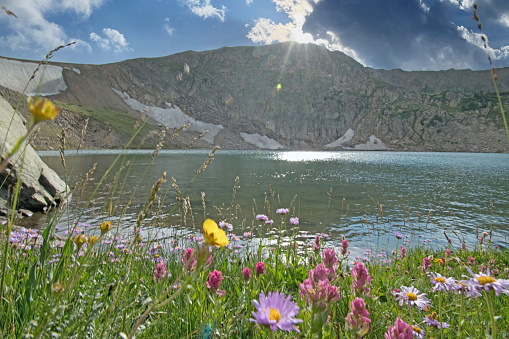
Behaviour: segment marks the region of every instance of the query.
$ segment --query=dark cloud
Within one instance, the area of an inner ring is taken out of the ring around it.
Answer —
[[[387,69],[400,68],[409,70],[424,69],[430,70],[456,68],[485,69],[491,67],[483,50],[469,43],[460,36],[454,18],[460,11],[465,21],[467,16],[471,19],[469,30],[476,26],[471,17],[473,13],[464,12],[450,2],[435,1],[428,5],[429,11],[424,10],[418,0],[393,0],[389,1],[371,0],[323,0],[314,6],[314,10],[307,18],[303,31],[311,33],[315,37],[326,37],[326,31],[332,31],[338,36],[342,45],[355,50],[360,59],[370,67]],[[485,13],[487,18],[495,16],[494,7],[485,6],[480,14]],[[506,2],[505,7],[509,7],[509,1],[502,0]]]

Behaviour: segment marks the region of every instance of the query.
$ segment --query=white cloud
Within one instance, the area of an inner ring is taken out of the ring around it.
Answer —
[[[251,5],[249,4],[253,3],[253,0],[246,0],[246,5]]]
[[[260,18],[254,21],[254,24],[246,36],[255,43],[269,44],[277,42],[294,41],[304,43],[313,43],[323,46],[328,49],[334,51],[340,51],[350,56],[360,63],[365,65],[358,55],[355,50],[342,45],[338,37],[332,32],[327,32],[327,37],[314,40],[311,34],[302,32],[306,17],[314,10],[311,4],[308,0],[273,0],[278,11],[284,11],[288,16],[291,22],[284,24],[278,23],[266,18]],[[314,0],[314,3],[318,3],[321,0]]]
[[[133,50],[128,46],[129,44],[125,38],[123,34],[122,34],[117,30],[109,28],[104,28],[102,32],[105,37],[100,37],[97,33],[93,32],[90,35],[90,39],[95,42],[104,50],[108,50],[111,48],[113,48],[114,53],[118,53],[129,52]]]
[[[458,6],[461,10],[468,11],[472,10],[475,2],[474,0],[440,0],[443,2],[449,2],[453,4],[454,5]],[[420,0],[421,2],[422,4],[422,1]]]
[[[56,23],[48,19],[49,15],[53,15],[66,12],[71,14],[75,14],[87,18],[92,14],[93,10],[100,7],[106,0],[4,0],[1,5],[16,14],[17,18],[1,16],[0,22],[7,27],[7,33],[0,37],[0,47],[14,51],[30,51],[44,55],[51,50],[59,46],[77,40],[69,39],[64,28]],[[77,49],[90,51],[90,45],[80,39],[78,43],[72,49],[77,50]]]
[[[500,17],[499,21],[501,24],[507,27],[509,27],[509,14],[504,14]]]
[[[463,26],[458,26],[457,29],[461,37],[471,44],[476,46],[484,50],[491,56],[493,60],[508,59],[509,57],[509,46],[503,46],[499,49],[495,49],[489,46],[489,42],[487,37],[485,36],[486,41],[488,44],[486,49],[482,40],[480,33],[476,33],[471,30],[469,30]]]
[[[180,3],[188,7],[191,12],[205,19],[216,16],[223,22],[225,21],[226,7],[222,5],[221,9],[215,7],[211,4],[210,0],[180,0]]]
[[[165,24],[163,26],[164,30],[166,31],[169,36],[173,36],[174,32],[174,28],[173,28],[168,24],[170,20],[168,19],[170,18],[165,18]]]

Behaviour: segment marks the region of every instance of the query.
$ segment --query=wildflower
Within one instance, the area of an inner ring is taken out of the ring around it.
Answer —
[[[77,236],[73,240],[77,247],[78,251],[79,251],[82,246],[87,242],[87,237],[83,234],[79,234],[81,235],[75,235]]]
[[[446,258],[449,258],[451,255],[451,251],[448,249],[446,249],[445,254]]]
[[[426,316],[425,315],[424,321],[428,327],[431,326],[432,326],[438,329],[451,327],[450,326],[450,325],[444,322],[442,322],[442,323],[438,321],[438,315],[436,312],[432,312],[432,313]]]
[[[247,282],[252,278],[252,274],[250,268],[247,267],[242,270],[242,275],[245,281]]]
[[[345,317],[346,329],[352,334],[350,338],[361,338],[366,335],[369,330],[369,323],[372,321],[368,318],[369,314],[365,307],[364,299],[356,297],[350,304],[350,308],[351,312]]]
[[[186,249],[188,250],[185,250],[181,260],[187,270],[190,272],[194,271],[196,267],[197,263],[196,256],[194,253],[194,249],[190,248]]]
[[[414,338],[413,333],[413,329],[411,325],[407,324],[402,320],[398,317],[397,316],[394,326],[389,326],[388,331],[384,334],[385,338],[386,339],[412,339]]]
[[[297,217],[292,217],[294,218],[290,218],[290,223],[293,225],[299,225],[299,218]]]
[[[209,278],[207,282],[206,283],[206,287],[210,289],[213,294],[217,293],[221,296],[225,296],[225,291],[221,290],[219,290],[220,285],[223,279],[221,271],[214,270],[213,272],[209,272]]]
[[[399,300],[399,305],[407,304],[410,308],[410,306],[415,305],[421,310],[430,305],[430,300],[425,297],[426,293],[418,294],[421,292],[411,285],[411,287],[401,286],[401,292],[395,294],[397,300]]]
[[[371,279],[368,271],[364,265],[360,262],[356,262],[354,267],[351,273],[352,277],[352,283],[351,288],[354,294],[358,297],[367,296],[370,291],[369,287]]]
[[[445,260],[444,260],[441,258],[436,258],[438,259],[434,259],[433,262],[441,266],[442,265],[444,265]]]
[[[268,219],[268,217],[267,216],[263,214],[258,214],[260,215],[256,215],[256,219],[259,220],[267,221]]]
[[[57,281],[52,286],[52,287],[51,291],[53,296],[56,296],[62,293],[64,289],[63,285]]]
[[[104,221],[100,226],[101,232],[101,236],[108,232],[112,229],[112,222],[110,221]]]
[[[252,235],[252,233],[250,232],[244,232],[243,236],[246,237],[251,237]]]
[[[413,338],[418,339],[425,339],[425,333],[422,329],[417,326],[412,326],[413,334]]]
[[[255,271],[257,276],[265,274],[264,273],[265,266],[263,262],[258,262],[255,266]]]
[[[471,256],[469,256],[467,261],[468,265],[476,265],[476,260]]]
[[[329,273],[328,277],[329,281],[333,281],[337,278],[336,269],[338,266],[338,260],[336,257],[335,250],[331,248],[326,248],[322,254],[322,261],[324,266],[329,269]]]
[[[228,240],[224,231],[218,227],[214,221],[210,219],[206,219],[203,224],[203,232],[204,238],[206,243],[218,247],[223,247],[228,244]]]
[[[88,243],[91,245],[95,244],[97,242],[98,238],[97,236],[93,235],[94,236],[90,236],[89,240],[88,238]]]
[[[276,212],[277,214],[284,215],[289,213],[289,209],[287,208],[279,208],[281,209],[277,209]]]
[[[273,224],[273,220],[266,220],[265,223],[266,224],[270,225]]]
[[[406,257],[407,251],[404,246],[401,246],[400,249],[400,258],[403,259]]]
[[[313,245],[313,251],[317,252],[318,251],[320,250],[321,246],[321,240],[319,235],[316,235],[314,244]]]
[[[161,261],[157,263],[154,270],[153,277],[154,282],[158,282],[164,279],[165,278],[167,274],[166,270],[166,266],[164,262],[165,261]]]
[[[455,288],[456,283],[454,279],[455,278],[446,278],[442,276],[442,275],[438,273],[433,272],[429,275],[432,279],[431,281],[433,285],[433,292],[440,291],[448,291]]]
[[[28,97],[28,107],[31,114],[33,118],[34,125],[40,122],[47,120],[54,120],[58,114],[60,110],[60,108],[54,106],[50,100],[40,98],[34,103],[33,97]]]
[[[396,231],[393,232],[394,235],[398,240],[403,238],[403,235],[400,233]]]
[[[322,263],[318,265],[317,265],[315,269],[311,269],[309,273],[309,276],[312,281],[316,283],[320,281],[328,278],[329,270],[330,269],[326,268]]]
[[[259,301],[253,299],[253,303],[256,309],[256,313],[252,312],[253,318],[249,320],[261,326],[269,327],[273,332],[278,328],[285,331],[294,331],[301,332],[294,325],[303,321],[294,317],[299,313],[299,308],[296,303],[291,301],[291,296],[286,297],[284,294],[277,292],[269,292],[267,297],[262,290],[260,294]]]
[[[432,266],[430,258],[426,257],[424,259],[423,257],[423,262],[421,268],[421,269],[423,272],[428,271],[431,266]]]
[[[341,251],[341,255],[343,256],[347,256],[350,252],[348,250],[349,245],[347,240],[344,237],[342,240]]]
[[[470,286],[474,289],[478,291],[484,290],[488,292],[489,290],[493,289],[498,297],[502,293],[503,293],[509,296],[509,280],[501,279],[496,279],[491,276],[491,272],[489,268],[488,269],[487,274],[481,273],[475,275],[468,266],[464,266],[468,271],[472,277],[463,276],[470,279],[466,281],[460,281]]]

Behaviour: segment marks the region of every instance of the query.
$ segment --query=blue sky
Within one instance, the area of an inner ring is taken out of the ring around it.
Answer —
[[[414,70],[467,69],[491,69],[476,23],[472,20],[474,0],[3,0],[0,5],[16,15],[8,15],[6,11],[0,11],[0,56],[34,60],[40,60],[53,48],[72,41],[77,42],[72,46],[58,51],[52,60],[62,62],[100,64],[135,58],[164,56],[188,50],[200,51],[229,46],[242,46],[261,45],[290,40],[315,43],[330,49],[344,52],[362,64],[374,68]],[[509,67],[509,0],[478,0],[479,16],[489,43],[488,49],[496,67]]]

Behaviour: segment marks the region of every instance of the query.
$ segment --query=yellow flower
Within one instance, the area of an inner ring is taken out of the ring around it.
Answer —
[[[53,105],[53,103],[49,100],[41,98],[34,102],[33,97],[28,97],[28,108],[31,113],[34,120],[34,124],[47,120],[54,120],[58,114],[60,110],[60,108]]]
[[[80,235],[76,235],[76,236],[73,240],[77,247],[79,251],[83,244],[85,244],[87,241],[87,237],[83,234],[78,234]]]
[[[104,221],[100,226],[101,231],[101,235],[103,235],[108,232],[112,229],[112,222],[110,221]]]
[[[90,236],[89,240],[88,238],[88,243],[91,245],[95,244],[96,241],[97,243],[98,237],[99,236],[92,235],[94,236]]]
[[[229,242],[224,231],[217,226],[216,222],[210,219],[206,219],[203,224],[203,232],[204,238],[206,243],[214,246],[221,247],[227,246]]]

